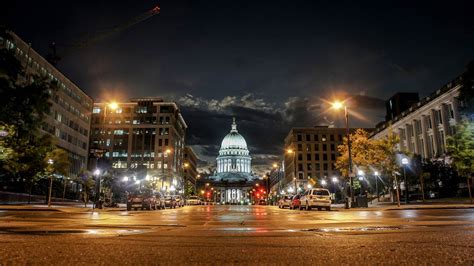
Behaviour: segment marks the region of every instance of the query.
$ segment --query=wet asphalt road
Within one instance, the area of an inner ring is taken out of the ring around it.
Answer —
[[[443,265],[452,264],[474,265],[474,209],[430,210],[393,210],[375,211],[371,210],[307,211],[296,211],[269,206],[188,206],[178,209],[155,211],[116,211],[85,213],[0,211],[0,265],[31,264],[51,265],[94,264],[119,265],[128,264],[221,264],[225,263],[266,264],[435,264]]]

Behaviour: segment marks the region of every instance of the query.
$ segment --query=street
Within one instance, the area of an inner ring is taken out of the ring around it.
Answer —
[[[127,212],[122,210],[93,212],[31,211],[0,211],[0,265],[23,264],[54,264],[58,265],[75,264],[178,264],[200,263],[217,264],[225,263],[312,264],[458,264],[473,265],[474,258],[474,209],[388,210],[368,210],[300,211],[283,209],[273,206],[187,206],[182,208],[157,211],[137,211]]]

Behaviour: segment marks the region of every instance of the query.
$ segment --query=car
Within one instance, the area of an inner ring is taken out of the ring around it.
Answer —
[[[331,202],[332,202],[329,190],[321,188],[314,188],[308,190],[301,196],[300,200],[301,202],[300,209],[304,208],[307,210],[311,210],[311,208],[316,207],[320,211],[323,207],[324,208],[329,211],[331,208]]]
[[[164,195],[160,192],[155,192],[155,209],[159,210],[160,209],[165,209],[165,199]]]
[[[181,207],[185,206],[184,198],[180,195],[175,195],[174,197],[176,202],[176,206],[179,207]]]
[[[197,196],[190,196],[187,200],[187,205],[201,205],[201,201],[199,197]]]
[[[175,198],[170,195],[166,195],[168,196],[165,196],[165,207],[168,208],[176,208],[176,202]]]
[[[287,195],[283,196],[278,202],[278,206],[279,208],[283,208],[288,207],[289,209],[291,202],[291,196]]]
[[[291,201],[290,206],[289,208],[294,210],[296,209],[300,209],[301,203],[300,199],[301,195],[296,195],[292,197]]]
[[[267,203],[264,199],[260,199],[258,202],[258,205],[267,205]]]
[[[127,210],[129,211],[133,209],[136,210],[139,208],[142,210],[146,209],[147,210],[155,209],[156,207],[156,199],[154,195],[150,193],[134,192],[130,193],[128,193],[127,198]]]

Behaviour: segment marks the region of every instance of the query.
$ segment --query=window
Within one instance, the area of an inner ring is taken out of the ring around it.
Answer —
[[[334,141],[335,140],[334,135],[331,134],[330,137],[330,141]]]
[[[312,170],[312,165],[313,164],[309,163],[307,165],[307,170],[310,171]]]
[[[135,112],[138,113],[147,113],[147,107],[145,106],[138,106],[135,108]]]
[[[317,163],[315,165],[316,170],[319,171],[320,169],[320,165],[321,164]]]
[[[319,151],[319,144],[315,144],[314,146],[314,150],[317,151]]]
[[[311,150],[310,145],[311,144],[305,144],[306,148],[306,151],[309,152],[310,152],[310,148]]]
[[[448,110],[450,117],[450,118],[454,119],[454,113],[453,106],[452,104],[448,104]]]
[[[330,149],[331,151],[335,151],[335,144],[330,144]]]
[[[298,151],[302,151],[302,144],[298,144],[297,147]]]
[[[307,161],[311,161],[311,154],[306,154],[307,159],[306,157]]]
[[[297,141],[302,141],[302,135],[298,134],[297,137]]]
[[[340,133],[338,136],[338,141],[342,141],[343,139],[342,135]]]
[[[319,138],[317,134],[315,134],[314,137],[314,141],[318,141]]]
[[[299,153],[298,156],[298,160],[303,160],[303,157],[301,153]]]
[[[326,135],[322,135],[321,141],[325,142],[327,139],[326,140]]]
[[[101,108],[99,107],[94,107],[93,110],[94,115],[95,114],[99,114],[101,112]]]
[[[328,159],[327,154],[323,154],[323,160],[326,161],[327,161],[327,157]]]
[[[337,160],[335,158],[335,154],[331,154],[331,160],[333,161]]]
[[[319,153],[316,153],[315,156],[315,160],[318,161],[320,160],[320,156]]]
[[[298,164],[298,171],[303,171],[303,164]]]
[[[124,130],[120,129],[116,130],[114,130],[114,135],[123,135],[124,134]]]
[[[323,144],[323,151],[327,151],[327,144]]]
[[[328,170],[328,165],[329,164],[325,163],[323,165],[323,170],[326,171]]]
[[[306,134],[306,141],[311,141],[311,135],[310,134]]]

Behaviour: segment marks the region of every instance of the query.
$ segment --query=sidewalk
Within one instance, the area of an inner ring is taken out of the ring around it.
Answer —
[[[126,210],[124,206],[120,206],[120,204],[118,208],[105,208],[101,209],[93,208],[93,204],[87,204],[86,208],[83,204],[69,204],[65,205],[52,203],[51,208],[44,204],[38,205],[40,204],[18,204],[0,205],[0,211],[38,211],[65,212],[70,213],[93,212],[103,212],[120,211],[124,211]]]
[[[348,211],[358,211],[362,210],[381,211],[408,210],[419,210],[442,209],[474,209],[474,204],[470,204],[468,199],[459,199],[455,200],[449,199],[444,199],[440,200],[428,200],[424,202],[418,201],[413,201],[412,203],[406,204],[402,201],[399,208],[396,203],[386,202],[375,202],[369,203],[368,208],[357,208],[345,209],[345,204],[333,204],[332,206],[334,209]]]

